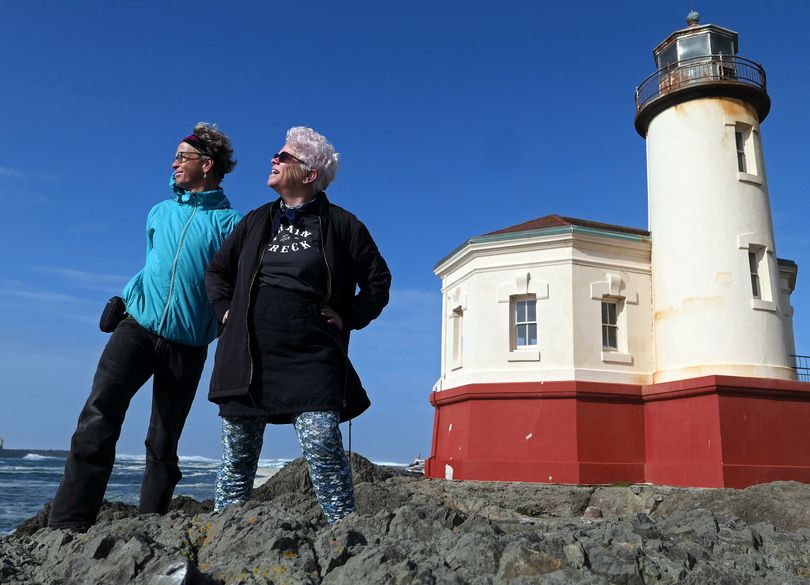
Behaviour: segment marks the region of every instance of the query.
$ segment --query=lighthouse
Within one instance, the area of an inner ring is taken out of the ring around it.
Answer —
[[[655,69],[635,90],[635,128],[646,141],[648,176],[648,230],[550,214],[469,238],[433,268],[442,283],[442,370],[429,399],[435,410],[431,456],[425,462],[425,475],[435,478],[591,484],[633,482],[706,487],[742,487],[775,480],[810,481],[810,383],[798,381],[791,359],[794,349],[790,296],[796,286],[797,264],[777,257],[760,128],[771,108],[763,66],[738,54],[738,33],[718,25],[701,25],[694,11],[683,28],[672,33],[653,50]]]
[[[653,293],[655,360],[654,382],[665,382],[712,374],[793,380],[790,307],[781,290],[760,126],[770,110],[765,71],[759,64],[738,55],[738,34],[713,24],[700,25],[698,13],[688,15],[688,26],[671,34],[653,50],[657,70],[640,84],[636,92],[636,130],[646,139],[647,155],[649,228],[653,242],[651,262]]]

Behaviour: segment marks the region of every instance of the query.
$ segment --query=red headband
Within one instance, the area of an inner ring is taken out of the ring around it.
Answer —
[[[180,140],[190,145],[199,151],[203,154],[207,156],[212,156],[207,146],[199,137],[194,134],[192,134]]]

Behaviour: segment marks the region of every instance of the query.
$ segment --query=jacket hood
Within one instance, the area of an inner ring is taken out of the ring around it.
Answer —
[[[177,186],[175,179],[173,170],[170,177],[170,186],[174,194],[177,201],[182,204],[188,204],[195,200],[199,206],[205,209],[225,209],[230,208],[230,203],[221,187],[213,190],[193,193],[178,186]]]

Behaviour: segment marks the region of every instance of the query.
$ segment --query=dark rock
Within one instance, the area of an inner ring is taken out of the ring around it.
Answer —
[[[116,545],[116,540],[113,536],[107,535],[105,536],[100,536],[87,547],[91,549],[91,554],[93,559],[106,559],[112,549]]]
[[[535,578],[519,578],[511,581],[509,585],[609,585],[609,583],[604,577],[590,573],[581,571],[574,569],[568,568],[545,574]]]
[[[314,492],[309,475],[309,469],[304,458],[298,458],[288,463],[264,484],[252,492],[251,499],[262,501],[269,501],[281,495],[292,493],[315,500]],[[364,483],[379,483],[394,477],[406,477],[412,480],[416,480],[420,478],[409,474],[403,469],[387,466],[378,466],[359,454],[353,453],[349,456],[353,480],[356,487]]]
[[[613,524],[607,524],[583,536],[581,540],[588,562],[589,569],[594,573],[604,576],[609,582],[626,585],[642,584],[644,580],[637,562],[643,553],[643,538],[633,531],[631,525],[623,522]]]
[[[216,585],[217,582],[201,573],[194,563],[187,560],[176,560],[169,563],[150,579],[149,585]]]
[[[740,490],[709,490],[647,486],[605,487],[430,480],[375,466],[359,456],[351,456],[359,511],[329,528],[312,493],[308,471],[303,459],[293,461],[255,492],[255,499],[213,514],[210,503],[176,497],[167,515],[139,515],[133,506],[105,502],[97,523],[85,533],[43,529],[48,509],[20,526],[16,534],[0,539],[0,583],[67,585],[91,583],[132,583],[136,585],[188,585],[296,583],[418,583],[487,585],[518,584],[752,583],[774,585],[810,582],[810,519],[804,509],[810,487],[787,481]]]
[[[576,569],[581,569],[587,566],[588,564],[587,556],[580,542],[575,542],[564,546],[563,551],[568,564],[572,566]]]
[[[411,540],[421,542],[429,542],[441,537],[445,533],[449,532],[464,522],[465,516],[460,512],[441,507],[420,506],[406,505],[397,510],[389,523],[388,532],[390,536],[402,540]]]
[[[419,480],[420,476],[409,473],[403,468],[388,466],[379,466],[362,456],[356,453],[351,453],[349,457],[354,482],[356,485],[365,482],[382,482],[393,477],[407,477]]]
[[[137,507],[119,502],[109,502],[104,499],[97,521],[108,519],[118,519],[133,516],[137,513]],[[49,501],[37,515],[25,521],[18,526],[13,534],[16,536],[29,536],[33,534],[37,531],[47,526],[47,520],[52,505]],[[186,498],[192,501],[194,499]],[[202,504],[197,503],[198,506]]]
[[[677,511],[692,509],[698,507],[707,509],[719,515],[734,515],[749,524],[768,522],[781,530],[793,531],[802,528],[810,528],[810,507],[805,504],[810,498],[810,484],[789,481],[771,483],[752,486],[743,490],[725,489],[681,489],[673,492],[656,508],[655,515],[659,517],[668,516]]]
[[[136,516],[138,513],[136,506],[119,502],[111,502],[104,500],[96,521],[113,521]]]
[[[214,507],[214,503],[213,500],[206,500],[200,502],[188,496],[178,496],[173,498],[170,504],[169,509],[170,512],[181,512],[188,516],[192,516],[200,514],[212,512]]]
[[[483,535],[476,533],[468,532],[462,534],[456,538],[451,539],[452,545],[444,555],[444,561],[452,569],[469,579],[473,578],[479,575],[492,575],[497,572],[502,551],[502,545],[499,539],[492,535]]]
[[[501,556],[500,566],[495,579],[499,582],[513,582],[519,578],[528,578],[554,572],[564,567],[566,562],[541,551],[532,549],[523,542],[508,542]]]
[[[677,540],[686,540],[698,546],[702,549],[701,557],[707,557],[719,539],[719,529],[718,522],[714,514],[709,510],[701,508],[691,510],[678,511],[658,522],[658,530]]]
[[[641,556],[638,560],[638,564],[639,572],[645,583],[673,584],[678,583],[684,578],[688,571],[682,562],[669,558],[664,554],[660,554],[664,550],[655,545],[656,551]]]
[[[290,494],[296,494],[300,497],[310,499],[314,502],[314,494],[307,465],[303,458],[298,458],[288,463],[266,482],[258,488],[253,491],[251,499],[259,501],[270,501],[281,495]]]
[[[352,554],[357,552],[361,547],[368,544],[365,538],[361,533],[346,527],[344,522],[338,527],[322,532],[316,541],[315,548],[320,565],[321,575],[325,575],[336,568],[345,564]]]
[[[312,526],[280,515],[274,509],[260,505],[232,506],[219,513],[210,516],[210,525],[206,526],[204,538],[198,548],[198,561],[200,568],[214,578],[228,582],[243,573],[252,575],[259,583],[283,577],[293,583],[318,583],[320,569],[313,543],[314,531]]]
[[[589,507],[597,507],[605,517],[614,518],[640,512],[649,513],[658,505],[656,499],[662,497],[661,491],[669,491],[673,489],[654,486],[645,486],[635,485],[630,488],[608,487],[599,487],[594,490],[589,502]]]
[[[594,519],[603,517],[603,513],[601,509],[592,505],[588,505],[583,513],[583,517]]]
[[[16,527],[14,534],[16,537],[29,536],[47,525],[47,520],[52,504],[49,502],[45,504],[42,510],[33,517],[26,520]]]
[[[384,483],[367,482],[357,483],[355,489],[356,504],[358,513],[369,515],[374,515],[381,511],[394,510],[404,505],[410,501],[410,495],[406,489],[396,489],[397,482],[407,482],[418,481],[417,478],[404,477],[392,479]]]
[[[329,585],[355,585],[361,583],[375,584],[380,583],[403,584],[408,583],[423,584],[462,585],[466,583],[463,578],[437,558],[434,551],[423,546],[392,542],[375,547],[367,547],[359,554],[349,559],[345,565],[325,576],[322,582]]]

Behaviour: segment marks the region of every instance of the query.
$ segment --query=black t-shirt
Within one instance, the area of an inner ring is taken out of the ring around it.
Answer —
[[[312,214],[301,214],[294,222],[290,222],[283,215],[277,232],[265,250],[258,276],[260,286],[272,286],[298,292],[304,295],[320,299],[325,298],[327,291],[327,269],[322,247],[319,216]]]

